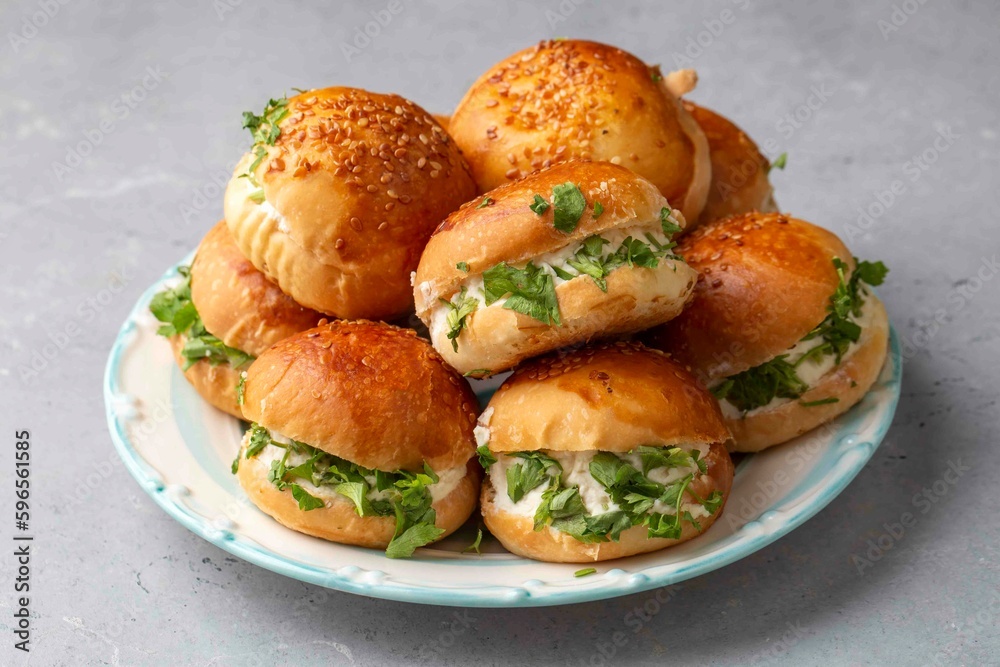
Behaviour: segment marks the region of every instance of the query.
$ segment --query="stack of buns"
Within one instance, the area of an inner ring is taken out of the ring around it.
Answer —
[[[887,353],[888,319],[871,286],[882,283],[884,265],[856,260],[836,236],[803,220],[778,213],[769,179],[771,164],[742,130],[719,114],[684,99],[698,81],[692,70],[664,74],[620,48],[569,39],[543,42],[499,62],[475,81],[451,116],[434,116],[402,97],[335,86],[268,101],[262,114],[243,114],[253,140],[226,189],[223,221],[210,231],[177,281],[150,303],[186,377],[210,404],[250,423],[231,469],[255,505],[292,530],[343,543],[383,549],[389,557],[406,557],[457,530],[477,509],[490,532],[512,553],[553,562],[601,561],[661,549],[702,535],[723,512],[735,475],[730,452],[752,452],[776,445],[834,418],[859,401],[874,383]],[[511,371],[486,406],[480,408],[469,381]],[[427,332],[394,325],[415,312]]]

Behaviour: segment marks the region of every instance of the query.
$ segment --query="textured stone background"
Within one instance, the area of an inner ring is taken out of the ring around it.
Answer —
[[[1000,513],[994,484],[1000,472],[995,453],[1000,356],[997,257],[1000,240],[997,106],[1000,101],[1000,5],[985,1],[809,3],[719,2],[409,2],[350,62],[341,48],[389,1],[330,3],[322,9],[295,2],[186,1],[158,8],[154,3],[12,0],[0,7],[0,220],[0,398],[4,442],[0,465],[0,536],[7,535],[12,502],[12,431],[33,430],[36,543],[32,665],[199,665],[493,663],[602,664],[613,651],[613,663],[910,664],[1000,664]],[[433,111],[447,112],[484,67],[539,38],[574,35],[615,43],[669,70],[686,48],[702,79],[694,98],[735,118],[752,136],[790,154],[788,169],[774,176],[781,208],[838,231],[861,257],[884,259],[893,270],[881,293],[908,349],[903,398],[894,427],[867,467],[839,498],[799,530],[745,560],[682,585],[665,605],[653,604],[654,593],[562,608],[490,611],[413,606],[324,591],[236,560],[190,533],[158,510],[116,461],[104,420],[100,382],[106,354],[121,321],[142,289],[194,245],[221,214],[219,188],[247,143],[239,114],[292,87],[346,84],[402,93]],[[11,649],[12,558],[0,555],[0,664],[29,664]],[[77,326],[60,351],[31,375],[32,357],[70,325]],[[947,492],[933,505],[914,502],[914,494],[937,483]],[[885,535],[905,511],[918,521],[897,540]],[[880,538],[889,548],[861,572],[857,563]],[[647,604],[659,612],[637,627],[629,613]],[[941,481],[952,464],[968,468],[954,487]],[[861,226],[859,208],[878,214]]]

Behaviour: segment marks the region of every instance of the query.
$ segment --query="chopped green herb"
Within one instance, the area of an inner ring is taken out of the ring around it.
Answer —
[[[696,476],[708,472],[697,451],[687,452],[675,447],[639,447],[636,451],[642,457],[645,470],[641,471],[614,453],[600,451],[592,458],[589,468],[590,474],[604,489],[617,508],[595,515],[588,515],[577,486],[565,486],[562,481],[562,469],[556,461],[537,452],[520,452],[507,455],[523,458],[527,460],[508,469],[508,496],[522,498],[527,492],[548,482],[534,516],[535,530],[551,527],[586,543],[617,541],[623,532],[636,525],[646,525],[649,537],[667,537],[681,534],[681,520],[690,520],[700,532],[700,526],[690,514],[682,511],[683,499],[686,493],[713,515],[721,506],[722,494],[716,490],[705,500],[687,489]],[[650,470],[665,468],[695,468],[693,472],[670,484],[665,485],[651,481],[647,475]],[[657,502],[673,506],[675,514],[664,514],[652,511]],[[518,468],[513,475],[509,471]],[[512,485],[518,486],[512,493]]]
[[[219,339],[205,331],[200,321],[191,329],[191,333],[181,350],[181,354],[186,360],[183,369],[186,370],[196,362],[204,360],[213,366],[228,364],[236,369],[242,368],[253,361],[255,357],[235,348],[227,346]]]
[[[467,273],[469,272],[469,266],[467,262],[460,262],[455,265],[457,269]]]
[[[851,344],[860,340],[861,328],[853,319],[860,316],[865,300],[865,294],[862,283],[874,286],[881,285],[888,271],[887,267],[881,262],[868,262],[855,259],[856,267],[848,279],[847,275],[848,265],[839,258],[834,257],[832,261],[839,275],[839,285],[831,297],[826,318],[801,340],[821,339],[822,343],[808,351],[796,364],[800,365],[808,359],[817,359],[830,354],[835,356],[836,364],[840,364],[843,355]]]
[[[451,340],[454,351],[458,352],[458,337],[466,325],[468,316],[475,312],[480,304],[477,298],[467,296],[467,288],[463,287],[457,296],[451,301],[440,299],[450,309],[447,315],[446,322],[448,327],[447,338]]]
[[[289,487],[293,497],[298,503],[299,510],[308,511],[324,507],[324,502],[308,493],[304,488],[297,484],[290,484]]]
[[[190,267],[182,266],[176,270],[183,279],[175,288],[162,290],[152,298],[149,308],[158,321],[165,323],[158,328],[157,333],[164,336],[171,336],[184,333],[200,318],[191,299],[190,282]]]
[[[541,216],[549,209],[550,205],[540,194],[535,194],[532,202],[529,206],[530,209],[538,215]]]
[[[490,206],[494,203],[493,199],[489,197],[485,197],[480,204],[476,206],[477,210],[485,207]]]
[[[683,229],[677,220],[673,215],[671,209],[667,207],[662,207],[660,214],[661,227],[665,235],[669,238],[674,234],[681,232]]]
[[[830,397],[826,398],[813,401],[804,402],[804,401],[799,403],[804,407],[813,407],[836,403],[839,402],[839,398],[835,397]]]
[[[213,366],[226,363],[237,369],[245,366],[254,360],[253,356],[235,348],[227,346],[219,339],[205,330],[204,325],[191,299],[189,267],[178,267],[178,273],[185,279],[174,288],[164,290],[154,296],[150,303],[150,310],[157,320],[163,323],[157,330],[157,334],[169,337],[183,334],[186,338],[180,354],[185,360],[182,370],[186,370],[198,361],[204,360]]]
[[[484,368],[480,369],[474,369],[467,372],[462,375],[465,377],[473,377],[488,376],[493,374],[492,369],[487,369]]]
[[[568,280],[581,275],[588,275],[602,291],[607,291],[606,277],[614,270],[623,266],[650,268],[657,268],[660,259],[680,259],[670,251],[677,245],[672,242],[661,243],[651,235],[647,235],[648,244],[631,236],[626,238],[615,251],[605,255],[602,247],[610,242],[600,236],[594,235],[587,238],[575,254],[566,261],[567,266],[577,272],[575,275],[565,268],[552,266],[553,271],[563,280]]]
[[[529,262],[523,269],[518,269],[501,262],[483,273],[485,302],[487,306],[505,297],[503,307],[529,316],[546,324],[561,325],[560,313],[552,275]]]
[[[231,465],[231,474],[237,474],[239,467],[239,463],[240,459],[238,452]]]
[[[839,276],[839,283],[827,308],[828,314],[820,324],[801,340],[820,340],[819,344],[807,351],[793,363],[787,361],[787,355],[780,355],[769,361],[727,379],[711,391],[720,400],[725,399],[744,412],[766,405],[776,398],[797,399],[810,388],[799,378],[796,369],[808,361],[818,361],[828,355],[833,355],[838,366],[850,346],[861,338],[862,329],[853,319],[861,315],[866,293],[861,283],[876,286],[882,284],[889,269],[881,262],[868,262],[855,259],[856,269],[847,277],[848,264],[836,257],[832,260]],[[807,407],[837,402],[835,397],[800,404]]]
[[[268,445],[272,442],[269,432],[265,429],[253,423],[249,430],[251,436],[247,447],[245,455],[247,459],[254,457]]]
[[[600,201],[595,201],[593,208],[593,215],[594,219],[598,218],[604,213],[604,208]]]
[[[711,389],[712,394],[719,400],[726,400],[744,413],[766,405],[776,398],[797,399],[808,390],[809,386],[798,377],[795,365],[787,361],[787,355],[780,355],[769,361],[728,378],[719,385]]]
[[[787,152],[783,152],[769,165],[768,170],[769,172],[773,169],[779,169],[784,170],[786,166],[788,156]]]
[[[483,468],[488,470],[492,464],[496,463],[497,459],[493,455],[488,448],[488,446],[484,444],[477,448],[477,452],[480,464]]]
[[[294,480],[305,480],[317,488],[329,488],[352,501],[359,516],[396,516],[396,531],[385,553],[390,557],[406,557],[412,554],[414,549],[438,538],[445,531],[435,526],[436,517],[429,486],[439,481],[438,475],[425,464],[423,472],[398,471],[392,472],[368,469],[292,439],[288,444],[273,441],[268,430],[252,423],[246,457],[250,458],[257,455],[269,444],[286,450],[281,458],[272,461],[268,479],[277,488],[290,490],[300,509],[306,511],[323,507],[323,501],[313,496]],[[291,469],[286,465],[292,452],[306,459]],[[371,496],[373,490],[381,493],[374,500]]]
[[[586,207],[586,199],[577,185],[571,182],[568,182],[552,187],[554,212],[553,224],[556,229],[564,233],[570,233],[575,229]]]
[[[591,567],[587,568],[581,569],[575,572],[574,576],[578,578],[587,576],[593,574],[597,572],[596,568]]]
[[[411,557],[416,548],[424,546],[434,541],[446,531],[437,527],[432,523],[418,523],[411,526],[401,533],[395,536],[385,551],[388,558],[406,558]]]
[[[246,172],[240,175],[249,180],[255,189],[249,196],[255,203],[262,203],[264,198],[263,188],[256,178],[256,170],[267,154],[266,146],[273,146],[280,135],[279,123],[289,114],[287,97],[269,100],[261,115],[256,115],[251,112],[243,112],[243,128],[250,131],[254,141],[250,151],[256,156],[249,166]]]
[[[247,377],[247,373],[244,371],[240,373],[237,388],[237,402],[239,406],[243,406],[244,402],[245,392],[245,384]]]
[[[479,555],[481,555],[480,547],[483,536],[483,531],[481,527],[477,531],[477,535],[473,543],[468,547],[463,550],[463,553],[467,553],[471,551],[475,551]]]
[[[558,475],[562,470],[560,464],[554,459],[538,452],[518,452],[507,456],[513,456],[523,459],[523,463],[516,464],[508,468],[506,473],[507,487],[507,492],[512,502],[517,502],[530,492],[547,480],[551,481],[553,474]]]

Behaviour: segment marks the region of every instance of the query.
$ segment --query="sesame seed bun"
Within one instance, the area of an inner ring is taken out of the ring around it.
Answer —
[[[251,501],[260,509],[286,527],[299,532],[340,543],[380,549],[386,548],[395,534],[395,517],[370,516],[360,517],[351,502],[326,502],[324,507],[308,511],[302,511],[289,489],[279,490],[267,479],[271,467],[258,458],[245,459],[245,443],[241,450],[237,479]],[[436,514],[435,525],[445,531],[438,539],[442,539],[462,526],[476,507],[481,471],[477,463],[471,460],[467,463],[468,473],[448,495],[432,502]]]
[[[702,451],[708,472],[696,476],[688,489],[704,499],[719,490],[725,503],[732,485],[734,468],[724,443],[730,438],[716,402],[686,370],[663,353],[634,343],[621,342],[558,353],[531,361],[517,370],[494,395],[488,407],[489,450],[497,455],[517,451],[581,452],[604,451],[623,453],[642,445],[696,447]],[[507,549],[521,556],[552,562],[602,561],[660,549],[691,539],[709,528],[723,510],[699,520],[701,531],[686,523],[679,539],[647,538],[647,528],[638,525],[623,532],[619,541],[587,544],[550,527],[535,532],[532,518],[504,510],[497,501],[497,493],[488,473],[482,489],[481,505],[485,524]]]
[[[412,331],[369,321],[348,322],[338,321],[286,338],[262,354],[247,371],[243,416],[249,421],[370,469],[421,471],[425,462],[436,471],[464,465],[474,455],[474,430],[477,402],[466,380],[449,368],[431,347]]]
[[[770,163],[750,137],[731,121],[717,113],[688,101],[683,101],[684,107],[692,116],[701,128],[707,138],[712,168],[712,178],[707,200],[699,218],[700,223],[754,211],[775,212],[777,207],[773,197],[773,189],[768,178]]]
[[[608,163],[573,161],[546,168],[524,179],[497,188],[450,215],[436,231],[424,251],[413,282],[417,315],[428,325],[435,348],[454,367],[464,373],[486,369],[496,372],[512,367],[520,361],[556,348],[598,337],[643,330],[676,316],[689,298],[697,274],[681,261],[661,260],[657,268],[621,267],[608,274],[606,293],[585,275],[556,285],[562,326],[549,325],[498,305],[482,307],[468,317],[455,351],[443,328],[431,325],[437,312],[459,291],[462,284],[503,261],[516,267],[545,254],[578,245],[591,235],[640,225],[659,229],[661,210],[670,206],[653,184],[625,168]],[[576,184],[586,199],[586,208],[574,231],[567,234],[554,228],[552,209],[540,215],[529,208],[536,193],[550,198],[553,187],[568,182]],[[595,201],[604,207],[599,218],[593,215]],[[462,261],[467,264],[468,273],[457,267]]]
[[[802,220],[776,213],[749,213],[711,223],[683,237],[676,249],[699,274],[694,297],[689,306],[680,316],[651,332],[647,338],[649,343],[666,351],[693,370],[708,386],[772,359],[794,345],[825,319],[830,297],[839,285],[839,276],[831,260],[836,256],[853,268],[853,256],[837,236],[824,229]]]
[[[615,47],[582,40],[544,41],[505,59],[483,74],[470,88],[452,115],[449,131],[469,161],[480,189],[485,191],[527,175],[540,168],[574,158],[612,161],[627,167],[651,181],[689,220],[697,220],[707,196],[711,172],[707,141],[698,126],[667,87],[657,68],[651,68],[634,56]]]
[[[437,114],[433,114],[433,117],[444,130],[447,131],[450,125],[451,118],[449,115]]]
[[[529,361],[517,369],[496,392],[489,404],[493,411],[489,423],[489,449],[494,452],[549,450],[554,451],[600,451],[627,452],[641,445],[696,445],[726,442],[729,436],[716,400],[701,387],[690,373],[664,353],[635,343],[617,342],[559,352]]]
[[[288,100],[288,115],[280,123],[281,132],[254,173],[266,199],[260,205],[249,198],[256,188],[244,174],[255,157],[249,152],[237,166],[225,195],[225,217],[240,248],[253,264],[302,305],[339,317],[386,319],[405,313],[411,307],[409,278],[434,227],[450,212],[475,195],[475,184],[457,146],[429,113],[402,97],[340,87],[305,92]]]
[[[224,222],[218,222],[200,243],[190,270],[192,301],[207,331],[218,338],[226,345],[256,356],[283,338],[315,326],[323,316],[296,303],[261,273],[242,255]],[[184,374],[201,396],[214,406],[236,417],[242,417],[236,394],[240,371],[227,364],[211,365],[206,359],[194,363]],[[187,360],[180,353],[188,337],[178,334],[170,339],[175,358],[182,369]]]

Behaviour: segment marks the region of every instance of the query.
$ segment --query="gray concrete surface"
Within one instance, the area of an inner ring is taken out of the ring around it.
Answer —
[[[227,0],[169,3],[11,0],[0,7],[0,277],[0,452],[0,665],[487,664],[1000,664],[1000,509],[996,489],[1000,337],[998,108],[1000,94],[1000,6],[991,2],[891,0],[844,3],[687,2],[645,3],[575,1],[399,3],[400,11],[349,59],[343,48],[389,1],[309,4]],[[324,591],[241,562],[191,534],[158,509],[116,461],[103,416],[101,374],[113,335],[136,297],[168,265],[192,247],[222,213],[218,186],[247,145],[239,114],[292,87],[349,84],[405,94],[433,111],[448,111],[482,69],[511,52],[550,36],[580,36],[616,43],[669,70],[684,51],[702,76],[695,98],[735,118],[757,139],[789,152],[788,169],[774,176],[782,208],[827,226],[844,236],[860,256],[885,259],[893,271],[881,293],[908,348],[903,401],[888,439],[848,489],[807,525],[750,558],[685,584],[661,605],[653,593],[563,608],[487,611],[413,606]],[[32,430],[35,530],[31,654],[13,650],[15,564],[11,555],[14,431]],[[28,373],[37,352],[61,339],[58,353]],[[888,532],[906,511],[917,519],[902,535]],[[914,497],[924,489],[944,490],[934,504]],[[955,485],[944,481],[950,465],[965,468]],[[636,623],[643,605],[657,613]]]

